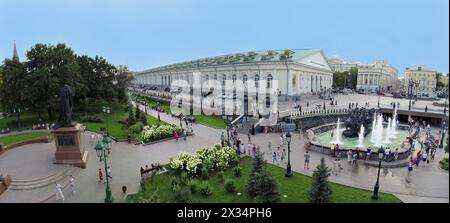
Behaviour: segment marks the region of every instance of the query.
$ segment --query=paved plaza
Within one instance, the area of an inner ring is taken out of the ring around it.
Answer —
[[[112,171],[112,178],[110,182],[115,202],[123,202],[125,197],[122,191],[122,186],[127,186],[129,194],[138,192],[140,185],[140,167],[154,163],[166,163],[180,151],[192,152],[204,146],[209,146],[219,142],[221,133],[227,131],[198,124],[193,126],[194,136],[187,137],[187,141],[179,140],[180,141],[171,140],[145,146],[130,144],[123,142],[114,143],[108,161]],[[449,202],[449,172],[440,169],[438,161],[444,156],[443,149],[439,149],[436,158],[428,165],[422,165],[414,169],[408,183],[406,180],[407,168],[382,168],[380,179],[380,191],[392,193],[405,202]],[[44,144],[34,144],[20,147],[6,152],[0,156],[0,169],[12,176],[13,180],[26,180],[43,178],[59,172],[63,172],[69,167],[65,165],[53,165],[55,146],[52,142]],[[87,168],[83,169],[75,168],[69,172],[74,175],[76,192],[72,193],[69,186],[67,177],[59,181],[64,188],[65,202],[84,203],[96,203],[103,202],[105,195],[105,183],[99,183],[97,174],[99,168],[104,169],[104,163],[100,162],[93,148],[95,144],[90,143],[91,132],[83,132],[82,137],[83,143],[89,152]],[[329,179],[334,182],[350,186],[372,190],[376,180],[377,168],[366,166],[361,162],[355,169],[343,159],[342,163],[344,168],[338,175],[332,175]],[[8,190],[0,196],[0,202],[63,202],[56,199],[54,191],[54,184],[50,183],[49,185],[29,190]],[[324,157],[328,166],[332,164],[332,157],[317,153],[311,152],[311,169],[307,170],[303,169],[303,159],[305,139],[300,133],[293,133],[291,148],[291,161],[293,170],[310,176],[322,157]],[[270,133],[268,134],[258,134],[251,137],[252,141],[257,143],[265,153],[265,157],[268,162],[272,162],[271,154],[266,151],[270,140],[273,146],[279,144],[279,134]],[[179,125],[179,120],[161,112],[160,114],[161,119],[169,123]],[[364,97],[362,94],[349,96],[335,97],[339,101],[350,101],[353,96]],[[243,142],[247,144],[247,135],[240,135]],[[383,98],[383,103],[389,103],[392,98]],[[148,112],[157,118],[157,112],[152,110]],[[317,99],[310,102],[310,106],[319,103]],[[369,99],[370,103],[376,103],[377,98]],[[276,164],[284,167],[286,164]],[[433,132],[438,130],[433,128]]]

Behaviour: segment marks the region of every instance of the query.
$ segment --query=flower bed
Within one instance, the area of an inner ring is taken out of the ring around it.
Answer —
[[[185,152],[181,152],[178,154],[176,159],[172,159],[170,163],[170,167],[174,170],[178,172],[186,171],[189,175],[193,176],[198,174],[202,168],[207,168],[208,170],[212,170],[217,171],[224,170],[232,166],[238,162],[238,156],[235,149],[228,147],[223,147],[219,144],[214,145],[216,146],[210,147],[204,147],[195,153],[193,154]]]
[[[150,126],[144,126],[142,131],[141,134],[141,140],[145,143],[170,137],[172,137],[174,131],[182,133],[182,128],[178,127],[174,125],[162,125],[158,126],[156,125],[152,125]]]

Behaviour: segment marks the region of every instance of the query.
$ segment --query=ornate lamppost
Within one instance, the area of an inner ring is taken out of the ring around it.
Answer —
[[[380,149],[378,151],[378,156],[379,160],[378,171],[376,184],[375,184],[373,193],[371,197],[372,199],[377,200],[379,196],[378,197],[379,187],[379,180],[381,165],[381,163],[383,159],[384,154],[384,150],[381,146]]]
[[[380,102],[381,88],[382,87],[378,86],[378,98],[377,107],[380,108]]]
[[[111,141],[112,141],[108,134],[103,138],[101,145],[100,141],[98,142],[94,148],[101,163],[103,160],[105,167],[106,188],[105,190],[106,194],[105,201],[105,203],[112,203],[113,199],[109,182],[107,158],[109,156],[112,145]]]
[[[104,106],[103,107],[103,113],[105,113],[106,119],[106,126],[107,124],[106,132],[107,137],[109,134],[109,121],[108,117],[110,113],[110,107]]]
[[[290,151],[291,137],[292,137],[289,131],[286,135],[287,140],[288,144],[288,161],[285,177],[292,177],[293,173],[292,175],[290,160],[290,155],[291,149]]]

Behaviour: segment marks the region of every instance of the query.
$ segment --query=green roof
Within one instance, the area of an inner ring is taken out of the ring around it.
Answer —
[[[274,62],[287,61],[294,61],[299,60],[308,56],[321,52],[321,49],[299,49],[291,50],[288,49],[284,50],[278,50],[256,51],[252,51],[243,53],[239,53],[200,59],[177,63],[158,67],[143,71],[156,71],[170,69],[176,69],[197,68],[204,67],[225,65],[230,64],[241,64],[259,62],[265,62],[270,61]]]
[[[430,71],[435,72],[434,70],[429,67],[428,67],[424,65],[418,65],[414,66],[410,68],[406,69],[409,70],[418,71],[419,69],[420,67],[421,69],[421,71]]]

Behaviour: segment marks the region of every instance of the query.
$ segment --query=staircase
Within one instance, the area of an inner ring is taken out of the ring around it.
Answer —
[[[73,167],[74,166],[69,165],[64,171],[58,172],[54,174],[41,178],[29,180],[13,180],[10,185],[8,189],[13,190],[30,190],[47,186],[56,182],[60,182],[66,179],[69,175],[74,174],[77,168]]]

